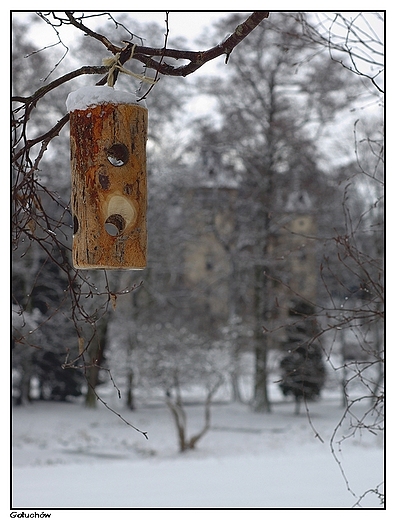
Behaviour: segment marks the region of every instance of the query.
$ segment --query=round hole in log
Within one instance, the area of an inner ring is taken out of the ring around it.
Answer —
[[[108,234],[112,236],[117,236],[121,234],[124,230],[126,226],[126,222],[122,215],[118,214],[112,214],[106,219],[105,224],[105,228]]]
[[[79,224],[78,220],[76,216],[73,216],[73,234],[76,234],[77,233],[79,228]]]
[[[135,222],[137,217],[137,212],[133,203],[124,196],[117,195],[113,195],[108,199],[107,208],[107,217],[112,219],[113,215],[118,215],[123,218],[124,224],[124,228]]]
[[[118,143],[119,144],[114,144],[108,149],[106,151],[108,161],[114,166],[120,167],[124,165],[128,162],[129,156],[128,148],[124,144]]]

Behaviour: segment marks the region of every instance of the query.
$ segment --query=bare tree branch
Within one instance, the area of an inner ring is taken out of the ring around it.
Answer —
[[[233,33],[217,45],[205,51],[190,51],[160,48],[155,48],[136,45],[128,42],[125,48],[121,48],[113,44],[104,36],[91,30],[73,16],[72,12],[68,11],[66,13],[70,23],[85,33],[101,42],[108,50],[114,54],[120,53],[120,64],[122,65],[130,59],[135,59],[164,75],[179,76],[184,77],[196,71],[206,63],[224,54],[227,56],[227,60],[232,50],[258,26],[260,22],[269,16],[269,11],[257,11],[252,13],[244,22],[237,26]],[[164,57],[187,60],[191,63],[175,67],[162,61]],[[104,77],[97,85],[102,85],[108,80]],[[158,62],[152,56],[159,56],[162,58]]]

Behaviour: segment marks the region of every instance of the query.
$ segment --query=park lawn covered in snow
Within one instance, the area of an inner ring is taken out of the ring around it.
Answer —
[[[212,406],[212,427],[192,452],[178,453],[177,438],[170,413],[164,404],[146,403],[134,412],[121,408],[115,408],[128,421],[138,428],[148,432],[149,439],[129,427],[118,417],[99,403],[97,410],[88,410],[78,403],[35,402],[31,405],[13,408],[13,464],[12,507],[41,509],[64,508],[350,508],[383,508],[374,491],[383,480],[383,449],[381,436],[362,431],[340,443],[334,443],[332,452],[330,439],[344,412],[339,400],[332,398],[309,404],[309,419],[304,409],[300,416],[295,416],[293,402],[274,403],[272,414],[256,414],[247,405],[218,403]],[[191,404],[187,406],[189,435],[196,433],[202,424],[203,406]],[[337,439],[348,433],[349,418],[337,435]]]

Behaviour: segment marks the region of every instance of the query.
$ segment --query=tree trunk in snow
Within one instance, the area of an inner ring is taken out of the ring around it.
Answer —
[[[101,320],[97,327],[94,344],[93,343],[92,348],[88,349],[88,355],[90,356],[89,363],[91,365],[88,370],[87,377],[88,387],[85,401],[85,405],[88,407],[95,408],[97,403],[96,389],[99,379],[99,373],[104,357],[104,351],[106,344],[106,338],[108,321],[107,317]]]

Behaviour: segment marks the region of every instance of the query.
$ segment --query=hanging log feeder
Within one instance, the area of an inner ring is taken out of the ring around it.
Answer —
[[[146,268],[147,234],[146,221],[147,199],[146,145],[147,137],[148,111],[144,104],[138,103],[133,94],[115,90],[108,86],[83,88],[69,94],[67,105],[70,115],[71,175],[72,179],[71,202],[73,217],[73,264],[78,269],[142,269]]]

